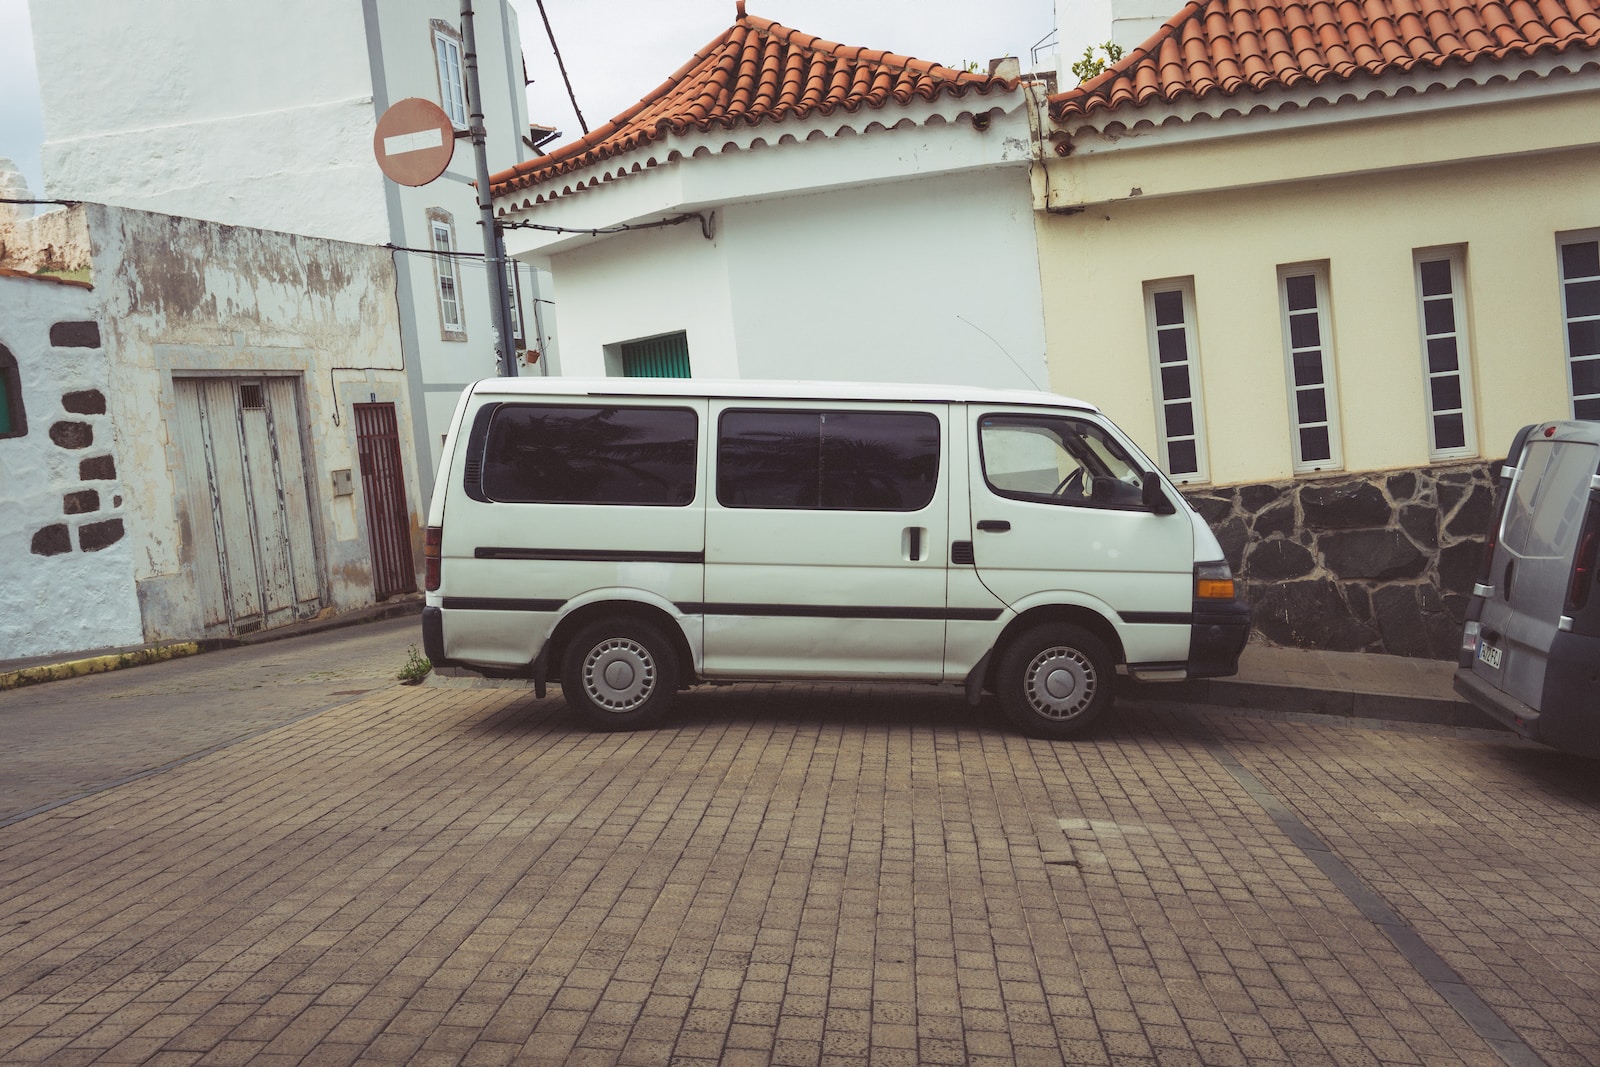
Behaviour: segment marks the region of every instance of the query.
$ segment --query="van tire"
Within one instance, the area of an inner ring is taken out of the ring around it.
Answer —
[[[653,625],[628,617],[611,617],[587,625],[568,642],[562,662],[562,688],[568,704],[591,728],[609,731],[646,728],[657,724],[667,713],[677,692],[679,665],[674,645]]]
[[[1115,668],[1113,657],[1103,642],[1088,630],[1069,623],[1046,623],[1027,630],[1009,643],[999,661],[995,685],[1003,712],[1025,733],[1047,739],[1067,739],[1084,733],[1108,710],[1114,698]]]

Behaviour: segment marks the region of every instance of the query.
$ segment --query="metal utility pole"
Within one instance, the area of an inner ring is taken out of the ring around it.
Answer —
[[[461,30],[463,42],[463,62],[469,109],[469,131],[475,152],[477,193],[484,239],[486,270],[497,338],[495,347],[500,376],[513,377],[518,375],[506,272],[506,260],[501,232],[494,216],[486,150],[486,135],[477,60],[472,0],[461,0]]]

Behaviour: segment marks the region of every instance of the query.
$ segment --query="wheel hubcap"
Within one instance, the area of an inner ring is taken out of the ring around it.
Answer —
[[[1091,704],[1099,686],[1093,663],[1080,651],[1070,647],[1060,646],[1043,650],[1032,660],[1026,673],[1024,690],[1028,703],[1037,714],[1053,720],[1070,719],[1084,712]]]
[[[635,710],[646,702],[654,691],[657,677],[655,661],[646,647],[629,638],[613,638],[602,642],[593,648],[585,659],[582,682],[588,696],[595,704],[608,711],[619,713]]]

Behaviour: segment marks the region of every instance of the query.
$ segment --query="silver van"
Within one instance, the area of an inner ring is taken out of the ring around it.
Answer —
[[[546,680],[560,680],[568,705],[598,729],[636,728],[659,722],[678,688],[700,681],[805,680],[927,682],[963,685],[971,701],[990,690],[1017,725],[1039,736],[1066,738],[1088,727],[1110,706],[1119,671],[1144,682],[1232,675],[1249,630],[1249,613],[1213,533],[1133,442],[1092,405],[1052,394],[940,386],[807,382],[522,378],[481,381],[462,394],[447,440],[425,530],[426,600],[422,621],[425,652],[434,664],[529,679],[540,696]]]
[[[1454,684],[1456,690],[1480,708],[1525,737],[1580,755],[1600,756],[1600,592],[1597,588],[1596,558],[1600,543],[1600,422],[1558,421],[1524,427],[1515,437],[1499,478],[1499,504],[1486,549],[1486,569],[1470,600]]]

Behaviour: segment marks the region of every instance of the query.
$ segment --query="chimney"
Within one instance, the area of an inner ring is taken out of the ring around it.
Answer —
[[[1013,56],[1008,56],[991,60],[989,66],[989,76],[1012,81],[1021,77],[1020,60]]]

